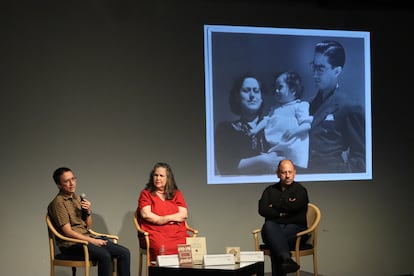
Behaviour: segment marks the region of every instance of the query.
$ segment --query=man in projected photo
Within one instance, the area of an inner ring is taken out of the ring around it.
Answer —
[[[263,119],[263,92],[262,86],[258,79],[249,74],[247,74],[236,80],[232,90],[230,91],[229,100],[230,108],[233,113],[239,116],[238,120],[220,122],[217,126],[215,132],[215,156],[216,164],[219,174],[224,175],[238,175],[242,174],[247,175],[256,175],[273,173],[276,165],[281,159],[275,152],[267,152],[268,146],[264,137],[263,130],[251,135],[250,130],[256,127],[259,122]]]
[[[352,173],[365,171],[365,123],[364,112],[361,106],[351,101],[348,97],[346,91],[341,90],[338,81],[339,77],[343,71],[345,60],[345,51],[342,45],[336,41],[326,40],[316,44],[314,50],[314,57],[310,65],[313,72],[313,77],[318,90],[317,94],[310,104],[310,115],[314,116],[309,135],[310,140],[309,163],[308,172],[313,173]]]

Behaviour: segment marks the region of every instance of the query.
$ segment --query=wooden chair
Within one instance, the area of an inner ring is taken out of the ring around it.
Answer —
[[[297,233],[295,248],[291,250],[292,257],[293,255],[297,263],[300,264],[300,257],[304,256],[313,255],[314,276],[318,276],[317,267],[317,246],[318,228],[321,217],[321,213],[319,208],[312,203],[308,203],[307,220],[307,224],[308,228],[301,232]],[[259,234],[262,232],[260,228],[252,231],[256,251],[263,251],[265,255],[270,255],[270,251],[266,244],[260,243],[261,239]],[[300,269],[296,273],[297,276],[300,276]],[[308,240],[301,240],[306,239]]]
[[[134,215],[134,221],[135,227],[137,231],[139,241],[139,267],[138,276],[142,276],[143,264],[143,257],[145,254],[146,258],[146,274],[144,275],[148,276],[149,274],[149,266],[151,265],[150,256],[150,237],[149,239],[150,234],[142,229],[138,222],[137,212],[135,212]],[[193,228],[188,225],[186,220],[185,224],[187,229],[187,231],[191,232],[193,237],[197,237],[198,233],[198,230]]]
[[[55,275],[55,266],[59,266],[72,267],[72,275],[76,276],[76,267],[83,267],[85,276],[90,276],[90,267],[96,266],[96,262],[90,260],[89,251],[87,246],[88,242],[83,240],[76,239],[67,237],[59,233],[54,226],[48,214],[46,214],[46,222],[48,230],[49,249],[50,255],[50,275],[53,276]],[[83,245],[84,256],[78,256],[68,255],[61,253],[56,244],[56,238],[63,240],[69,241],[81,244]],[[118,236],[107,234],[98,233],[90,229],[89,230],[92,235],[104,236],[110,239],[116,244],[118,240]],[[116,276],[117,274],[116,270],[117,262],[116,257],[113,261],[113,275]]]

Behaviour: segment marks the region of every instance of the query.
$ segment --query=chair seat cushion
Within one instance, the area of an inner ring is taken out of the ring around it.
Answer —
[[[300,250],[305,250],[312,249],[313,247],[312,245],[307,243],[304,243],[300,245]],[[259,250],[269,250],[269,249],[268,245],[264,244],[260,244],[259,248],[261,249]],[[290,249],[293,250],[293,248]]]
[[[59,253],[55,255],[55,259],[58,260],[78,261],[84,261],[84,257],[81,255],[75,255],[60,253]],[[92,266],[96,266],[97,264],[97,260],[91,260],[92,263],[91,264]]]
[[[84,261],[84,257],[81,255],[75,255],[60,253],[56,255],[55,254],[55,259],[62,260],[69,260],[80,261]]]
[[[141,234],[138,232],[139,245],[141,249],[146,249],[147,247],[146,243],[145,236]]]

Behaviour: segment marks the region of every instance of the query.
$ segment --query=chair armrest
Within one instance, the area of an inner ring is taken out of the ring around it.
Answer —
[[[255,248],[256,251],[260,251],[259,238],[259,234],[261,231],[261,229],[259,228],[255,229],[252,232],[254,240]]]
[[[143,230],[139,224],[138,221],[136,213],[134,216],[134,223],[135,227],[138,232],[139,235],[148,236],[149,236],[149,233]]]
[[[297,233],[296,236],[297,237],[305,236],[306,235],[311,233],[312,231],[313,233],[313,229],[309,228],[310,229],[307,229],[303,231]]]
[[[191,232],[193,235],[193,237],[197,237],[198,233],[199,233],[198,229],[193,228],[188,225],[186,220],[185,223],[187,231]]]
[[[253,236],[254,235],[257,234],[261,232],[261,229],[259,228],[255,229],[252,231]]]
[[[89,233],[96,236],[102,236],[107,238],[112,239],[112,240],[117,242],[119,239],[120,238],[116,235],[108,234],[104,233],[100,233],[95,231],[91,229],[88,229]]]
[[[56,231],[56,232],[52,230],[53,234],[58,238],[62,240],[73,242],[81,244],[83,244],[87,245],[88,243],[88,241],[78,239],[74,238],[71,238],[63,235]]]
[[[318,227],[319,221],[320,220],[315,220],[315,221],[310,227],[303,231],[297,233],[296,235],[297,237],[306,235],[307,234],[311,233]]]
[[[51,220],[47,213],[46,216],[46,223],[48,227],[49,231],[49,236],[51,231],[54,236],[62,240],[68,241],[81,244],[87,245],[88,243],[88,241],[78,239],[65,236],[56,230],[51,221]]]

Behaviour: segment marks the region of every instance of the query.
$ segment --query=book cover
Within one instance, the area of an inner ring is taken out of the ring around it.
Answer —
[[[207,253],[206,244],[206,238],[204,237],[187,237],[186,243],[190,245],[191,245],[192,257],[194,265],[195,264],[202,264],[203,262],[204,257]]]
[[[177,245],[178,249],[178,255],[179,265],[192,265],[193,262],[192,255],[191,245],[187,244],[179,244]]]

